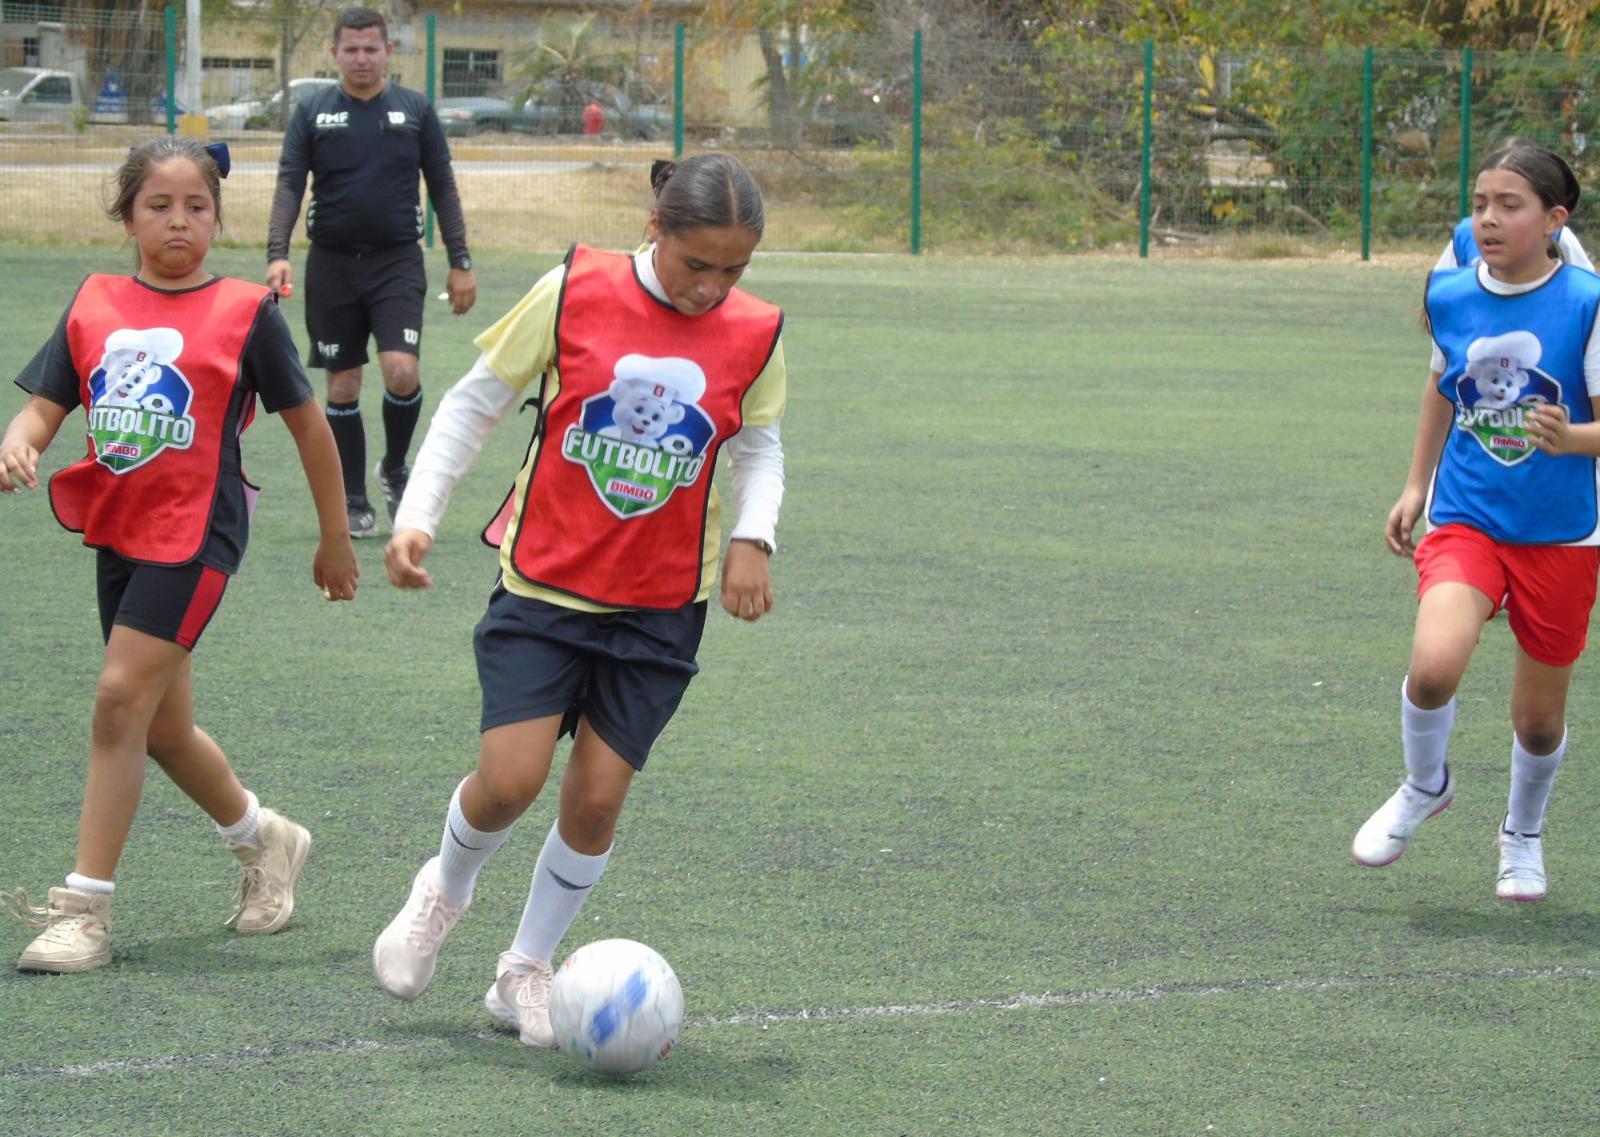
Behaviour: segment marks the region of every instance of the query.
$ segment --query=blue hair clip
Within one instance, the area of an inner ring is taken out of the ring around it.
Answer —
[[[218,168],[220,177],[224,179],[228,177],[231,166],[229,147],[224,141],[206,145],[205,149],[215,162]]]

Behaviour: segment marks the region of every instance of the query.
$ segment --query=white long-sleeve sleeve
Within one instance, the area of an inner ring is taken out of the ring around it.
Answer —
[[[785,487],[784,458],[778,422],[767,425],[746,425],[728,441],[734,523],[730,537],[762,542],[770,548],[776,546],[775,531]]]
[[[415,528],[435,537],[453,488],[474,462],[491,430],[510,413],[520,394],[506,385],[490,368],[482,354],[469,371],[443,397],[433,417],[413,467],[407,488],[394,520],[394,529]]]

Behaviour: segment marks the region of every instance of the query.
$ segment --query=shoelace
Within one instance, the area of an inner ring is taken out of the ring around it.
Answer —
[[[542,1007],[548,1005],[548,992],[551,975],[542,969],[535,969],[523,974],[520,982],[515,984],[515,999],[519,1006],[530,1008]]]
[[[28,897],[25,889],[19,888],[11,892],[0,893],[0,908],[27,926],[44,927],[48,925],[51,912],[48,908],[29,905]]]
[[[425,896],[421,907],[408,932],[408,941],[425,952],[433,952],[448,932],[453,918],[447,913],[440,897],[430,894]]]
[[[265,871],[259,862],[243,866],[243,874],[234,912],[225,923],[224,928],[236,925],[249,905],[253,894],[258,887],[265,889]]]
[[[1506,864],[1497,879],[1520,878],[1537,879],[1543,875],[1542,860],[1536,853],[1538,846],[1531,843],[1513,840],[1502,842],[1501,851]]]

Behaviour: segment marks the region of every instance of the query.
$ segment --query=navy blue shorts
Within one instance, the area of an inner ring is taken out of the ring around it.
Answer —
[[[580,716],[636,770],[642,769],[654,743],[675,712],[698,667],[695,659],[706,619],[707,603],[701,600],[670,611],[633,610],[610,613],[587,613],[525,598],[497,586],[473,637],[482,694],[481,730],[562,714],[562,733],[574,732]]]
[[[161,566],[132,562],[109,550],[100,549],[97,558],[97,599],[104,637],[109,640],[113,626],[119,624],[192,650],[219,607],[230,576],[217,569],[194,562],[178,566]]]

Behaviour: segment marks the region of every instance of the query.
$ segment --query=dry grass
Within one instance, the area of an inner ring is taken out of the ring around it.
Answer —
[[[453,143],[458,182],[474,246],[523,250],[556,251],[577,240],[607,247],[630,247],[640,239],[650,200],[649,165],[665,151],[651,144],[554,143],[497,136],[491,140],[465,139]],[[130,144],[148,135],[132,131],[109,143],[104,135],[0,138],[0,243],[57,243],[123,239],[118,227],[102,218],[108,178]],[[903,248],[904,238],[896,233],[872,234],[815,204],[785,199],[784,191],[803,186],[804,171],[797,175],[780,157],[751,154],[751,163],[769,189],[768,248],[795,250],[894,251]],[[225,243],[263,245],[275,182],[278,136],[229,138],[235,170],[226,183],[224,198]]]

